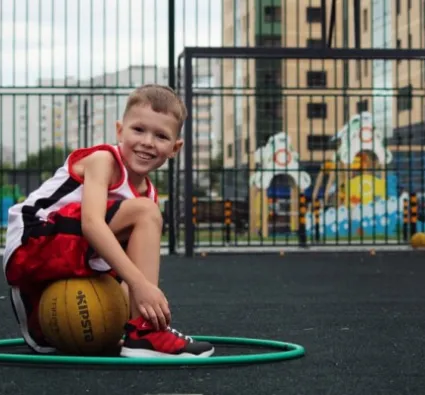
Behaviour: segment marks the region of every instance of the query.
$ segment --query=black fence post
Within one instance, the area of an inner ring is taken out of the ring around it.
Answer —
[[[410,237],[412,237],[417,231],[417,222],[418,212],[417,197],[416,193],[411,193],[410,196]]]
[[[226,228],[226,242],[230,244],[231,237],[231,233],[232,213],[232,202],[229,200],[225,200],[224,203],[224,221]]]
[[[195,196],[193,196],[191,200],[192,200],[192,213],[191,218],[192,216],[191,225],[192,232],[195,233],[195,229],[197,225],[198,219],[198,198]]]
[[[184,128],[184,138],[185,142],[184,147],[185,179],[184,185],[185,203],[185,255],[188,257],[193,257],[194,253],[194,232],[192,220],[192,206],[193,186],[193,161],[192,152],[193,148],[192,129],[192,103],[193,99],[192,84],[192,57],[190,52],[186,49],[184,53],[184,90],[185,104],[187,108],[187,117]]]
[[[298,230],[299,236],[299,245],[302,246],[306,246],[307,239],[306,230],[306,211],[307,213],[306,197],[304,194],[300,194],[299,197],[299,232]]]
[[[170,255],[175,253],[175,244],[176,240],[175,227],[175,218],[174,201],[175,197],[174,188],[174,172],[175,160],[171,158],[168,163],[168,198],[169,202],[168,207],[168,227],[169,253]],[[173,89],[175,89],[175,42],[174,36],[175,30],[175,0],[169,0],[168,3],[168,61],[168,85]],[[177,172],[177,177],[179,177],[179,172]]]
[[[409,215],[409,204],[408,199],[403,199],[403,239],[406,243],[408,240],[408,233]]]
[[[314,202],[314,207],[313,205],[314,210],[314,214],[315,234],[315,241],[318,242],[320,241],[320,209],[321,205],[320,200],[316,199]]]

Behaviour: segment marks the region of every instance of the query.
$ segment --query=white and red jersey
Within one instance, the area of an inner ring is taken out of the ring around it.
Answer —
[[[107,150],[113,153],[121,169],[121,176],[119,182],[109,188],[108,199],[129,199],[141,196],[128,179],[128,173],[122,159],[119,146],[103,144],[88,148],[77,149],[70,154],[63,165],[58,169],[53,176],[42,184],[39,188],[34,191],[22,202],[11,207],[8,213],[8,224],[6,238],[6,243],[3,262],[4,270],[8,261],[13,253],[22,243],[25,228],[28,226],[33,226],[41,221],[47,221],[50,214],[69,204],[82,201],[83,179],[73,172],[72,168],[75,163],[93,152],[100,150]],[[158,195],[156,189],[148,178],[146,178],[147,186],[146,196],[158,203]]]

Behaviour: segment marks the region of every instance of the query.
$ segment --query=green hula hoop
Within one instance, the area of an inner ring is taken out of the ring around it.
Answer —
[[[300,345],[272,340],[251,338],[235,337],[201,336],[192,336],[193,340],[206,341],[216,345],[221,345],[265,347],[279,350],[279,351],[254,354],[202,357],[180,357],[146,358],[105,357],[48,355],[0,353],[0,362],[38,364],[82,365],[104,365],[139,366],[144,365],[149,366],[204,365],[237,364],[259,363],[274,362],[299,358],[305,355],[305,349]],[[23,338],[15,338],[13,339],[0,339],[0,348],[21,346],[26,344]]]

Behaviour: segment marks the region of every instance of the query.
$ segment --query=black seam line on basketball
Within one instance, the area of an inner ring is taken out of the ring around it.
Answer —
[[[38,311],[37,314],[39,315],[38,319],[40,320],[40,312],[42,315],[41,314],[42,317],[46,317],[46,305],[49,310],[51,308],[50,304],[44,303],[42,307],[40,303],[39,303],[38,307]],[[51,344],[50,339],[41,331],[44,339],[47,343],[47,347],[49,347],[54,348],[57,352],[57,347],[53,344]],[[61,342],[63,342],[62,335],[63,334],[59,332],[59,334]],[[49,331],[50,332],[51,331],[51,327]]]
[[[68,327],[70,330],[69,332],[73,342],[73,345],[77,350],[80,355],[82,353],[80,348],[78,346],[78,342],[77,344],[76,339],[72,330],[71,322],[70,321],[69,314],[66,314],[67,319],[67,323]],[[65,291],[64,295],[65,305],[65,311],[68,312],[68,301],[67,297],[68,293],[67,291],[69,279],[68,278],[65,282]],[[67,348],[69,348],[69,343],[67,343]]]
[[[41,221],[35,217],[38,210],[48,208],[58,202],[62,198],[76,190],[81,184],[75,180],[71,177],[70,177],[62,184],[48,197],[44,197],[39,199],[35,201],[34,206],[28,206],[26,205],[22,207],[22,215],[24,227],[24,231],[22,237],[23,242],[27,237],[26,235],[28,227],[30,232],[33,226],[41,223]]]
[[[103,308],[101,301],[101,300],[97,291],[92,281],[92,279],[89,279],[90,283],[97,298],[100,306],[102,308],[100,308],[103,320],[103,329],[105,334],[107,332],[106,323],[106,317],[104,313]]]

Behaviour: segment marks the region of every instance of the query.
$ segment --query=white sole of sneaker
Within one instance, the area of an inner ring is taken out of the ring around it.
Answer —
[[[212,356],[215,350],[214,348],[203,353],[199,355],[189,354],[191,353],[173,354],[168,354],[146,349],[134,349],[122,347],[120,355],[123,357],[136,358],[180,358],[178,357],[185,358],[192,358],[207,357]]]

